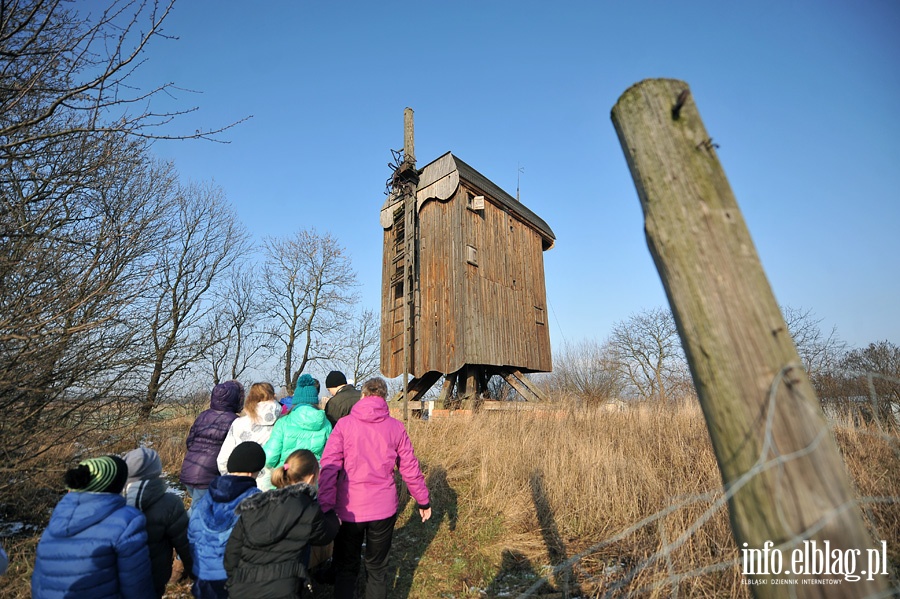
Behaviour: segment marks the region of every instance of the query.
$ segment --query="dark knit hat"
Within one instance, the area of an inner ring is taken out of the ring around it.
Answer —
[[[125,454],[124,459],[128,468],[128,476],[126,484],[130,484],[139,480],[160,478],[162,471],[161,460],[158,454],[155,450],[145,447],[140,447]]]
[[[252,441],[246,441],[237,445],[227,460],[227,468],[228,472],[247,472],[249,473],[261,471],[265,467],[266,457],[264,450],[260,444]]]
[[[293,405],[296,406],[304,404],[311,405],[319,405],[318,391],[315,378],[307,374],[303,374],[298,379],[294,390],[293,399]]]
[[[326,388],[332,388],[341,386],[347,384],[347,380],[345,376],[342,372],[338,371],[330,371],[326,378],[325,383]]]
[[[103,456],[84,460],[79,463],[77,467],[66,472],[64,480],[67,488],[71,491],[80,492],[105,492],[119,494],[123,490],[128,474],[128,467],[125,461],[117,456]]]

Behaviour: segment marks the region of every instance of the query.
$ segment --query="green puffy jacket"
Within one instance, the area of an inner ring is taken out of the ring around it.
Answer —
[[[273,428],[272,433],[264,447],[266,455],[266,466],[270,468],[281,467],[291,453],[298,449],[306,449],[310,451],[320,460],[327,440],[332,431],[332,427],[324,412],[310,405],[297,405],[286,415],[277,420]]]

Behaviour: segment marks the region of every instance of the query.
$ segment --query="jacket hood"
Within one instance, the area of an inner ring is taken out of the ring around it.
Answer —
[[[245,476],[224,475],[213,478],[209,486],[209,493],[216,502],[223,503],[231,501],[245,493],[247,490],[256,486],[256,482],[255,478]]]
[[[125,506],[125,498],[120,495],[111,493],[75,492],[69,492],[57,504],[47,528],[53,534],[58,537],[71,537],[100,522],[117,510]]]
[[[256,409],[256,416],[257,420],[256,424],[264,426],[273,426],[278,417],[281,415],[282,406],[276,401],[267,400],[257,404]]]
[[[217,531],[223,531],[233,526],[235,510],[248,493],[258,493],[260,489],[256,488],[256,479],[243,476],[222,475],[213,479],[209,486],[208,496],[201,499],[196,508],[199,512],[199,516],[210,530]]]
[[[246,537],[253,545],[264,546],[272,544],[285,538],[293,529],[307,507],[316,501],[317,493],[316,487],[303,483],[299,483],[282,488],[257,494],[248,498],[238,506],[237,512],[249,525],[244,527]],[[278,510],[279,518],[267,517],[272,509]],[[294,506],[289,509],[278,509],[288,502]]]
[[[129,483],[126,487],[125,492],[126,504],[137,508],[142,511],[146,511],[151,506],[162,498],[167,493],[167,486],[161,478],[147,479]]]
[[[350,412],[355,417],[364,422],[380,422],[391,416],[385,399],[377,396],[367,396],[361,398],[353,407]]]
[[[243,387],[236,381],[226,381],[215,386],[211,393],[210,404],[210,408],[214,410],[238,413],[243,405],[244,392]]]
[[[130,484],[143,479],[157,478],[161,476],[162,470],[161,459],[156,451],[147,447],[140,447],[125,454],[124,459],[128,467],[128,476],[126,484]]]
[[[321,430],[324,426],[327,420],[325,412],[309,405],[302,404],[298,404],[285,416],[290,424],[304,430],[317,431]]]

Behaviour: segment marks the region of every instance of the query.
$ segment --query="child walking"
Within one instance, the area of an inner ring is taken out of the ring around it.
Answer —
[[[142,447],[126,453],[124,459],[128,467],[128,478],[126,482],[125,493],[126,504],[140,510],[145,516],[152,577],[156,597],[161,598],[164,594],[173,569],[173,549],[181,560],[180,564],[188,572],[192,572],[192,559],[187,535],[188,519],[182,499],[167,491],[168,487],[161,477],[162,469],[160,457],[155,450],[146,447]]]
[[[303,449],[292,452],[283,466],[274,470],[271,481],[277,489],[248,498],[238,508],[240,517],[227,544],[224,563],[228,576],[227,587],[231,596],[250,599],[259,599],[271,597],[299,598],[303,588],[308,587],[310,578],[304,558],[310,545],[325,545],[331,542],[340,527],[334,511],[323,514],[316,500],[316,484],[319,471],[318,461],[312,452]]]
[[[218,470],[222,474],[227,474],[227,461],[231,453],[238,444],[245,441],[254,441],[262,445],[269,439],[276,421],[281,414],[281,405],[276,401],[274,389],[270,383],[262,382],[253,384],[248,392],[244,408],[244,414],[233,421],[218,454],[217,461]],[[273,488],[269,480],[272,470],[268,468],[264,468],[257,477],[257,486],[262,490],[268,490]]]
[[[272,468],[284,464],[288,456],[297,449],[308,449],[320,460],[327,440],[333,429],[323,410],[319,410],[318,382],[307,373],[298,377],[293,396],[293,406],[290,412],[276,422],[271,435],[264,447],[267,457],[266,466]]]
[[[416,502],[423,523],[431,517],[430,496],[410,439],[402,422],[391,417],[386,401],[387,387],[383,378],[373,378],[364,383],[361,390],[362,397],[351,409],[349,415],[339,419],[325,449],[321,462],[320,502],[324,511],[335,509],[342,523],[334,544],[335,599],[353,599],[360,563],[360,552],[365,542],[366,586],[366,599],[384,599],[392,581],[388,580],[389,560],[393,533],[399,503],[394,473],[396,467]]]
[[[51,599],[69,597],[114,597],[149,599],[155,597],[151,574],[144,515],[134,507],[128,506],[121,494],[129,472],[125,461],[116,456],[104,456],[85,460],[66,472],[64,479],[69,492],[58,503],[38,544],[31,590],[34,599]]]
[[[186,441],[187,451],[183,462],[180,479],[190,494],[192,507],[206,492],[211,480],[220,474],[216,462],[219,451],[231,425],[241,408],[244,397],[244,390],[240,383],[232,380],[216,385],[211,392],[210,407],[199,415],[191,427]]]
[[[236,509],[241,502],[252,495],[260,492],[256,484],[256,475],[264,467],[265,454],[260,445],[252,440],[238,444],[227,461],[227,469],[231,474],[214,477],[209,486],[209,492],[199,499],[191,513],[188,532],[193,562],[194,583],[191,590],[194,596],[203,599],[223,599],[229,596],[225,586],[227,575],[223,563],[226,543],[238,519]]]

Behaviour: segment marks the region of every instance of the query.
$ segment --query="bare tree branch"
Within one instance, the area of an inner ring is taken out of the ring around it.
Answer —
[[[357,284],[357,278],[346,252],[330,234],[320,235],[313,229],[298,232],[295,236],[285,239],[268,239],[265,243],[266,256],[263,271],[263,293],[269,316],[276,325],[273,333],[283,351],[285,388],[292,390],[298,377],[312,361],[331,358],[328,344],[323,341],[327,336],[341,330],[357,300],[352,290]]]
[[[160,390],[174,377],[200,360],[219,339],[210,337],[208,322],[214,313],[213,290],[247,249],[247,235],[225,198],[221,189],[211,184],[201,185],[194,184],[177,189],[176,207],[168,242],[159,246],[155,277],[148,299],[150,352],[152,367],[141,412],[147,417],[157,403]]]

